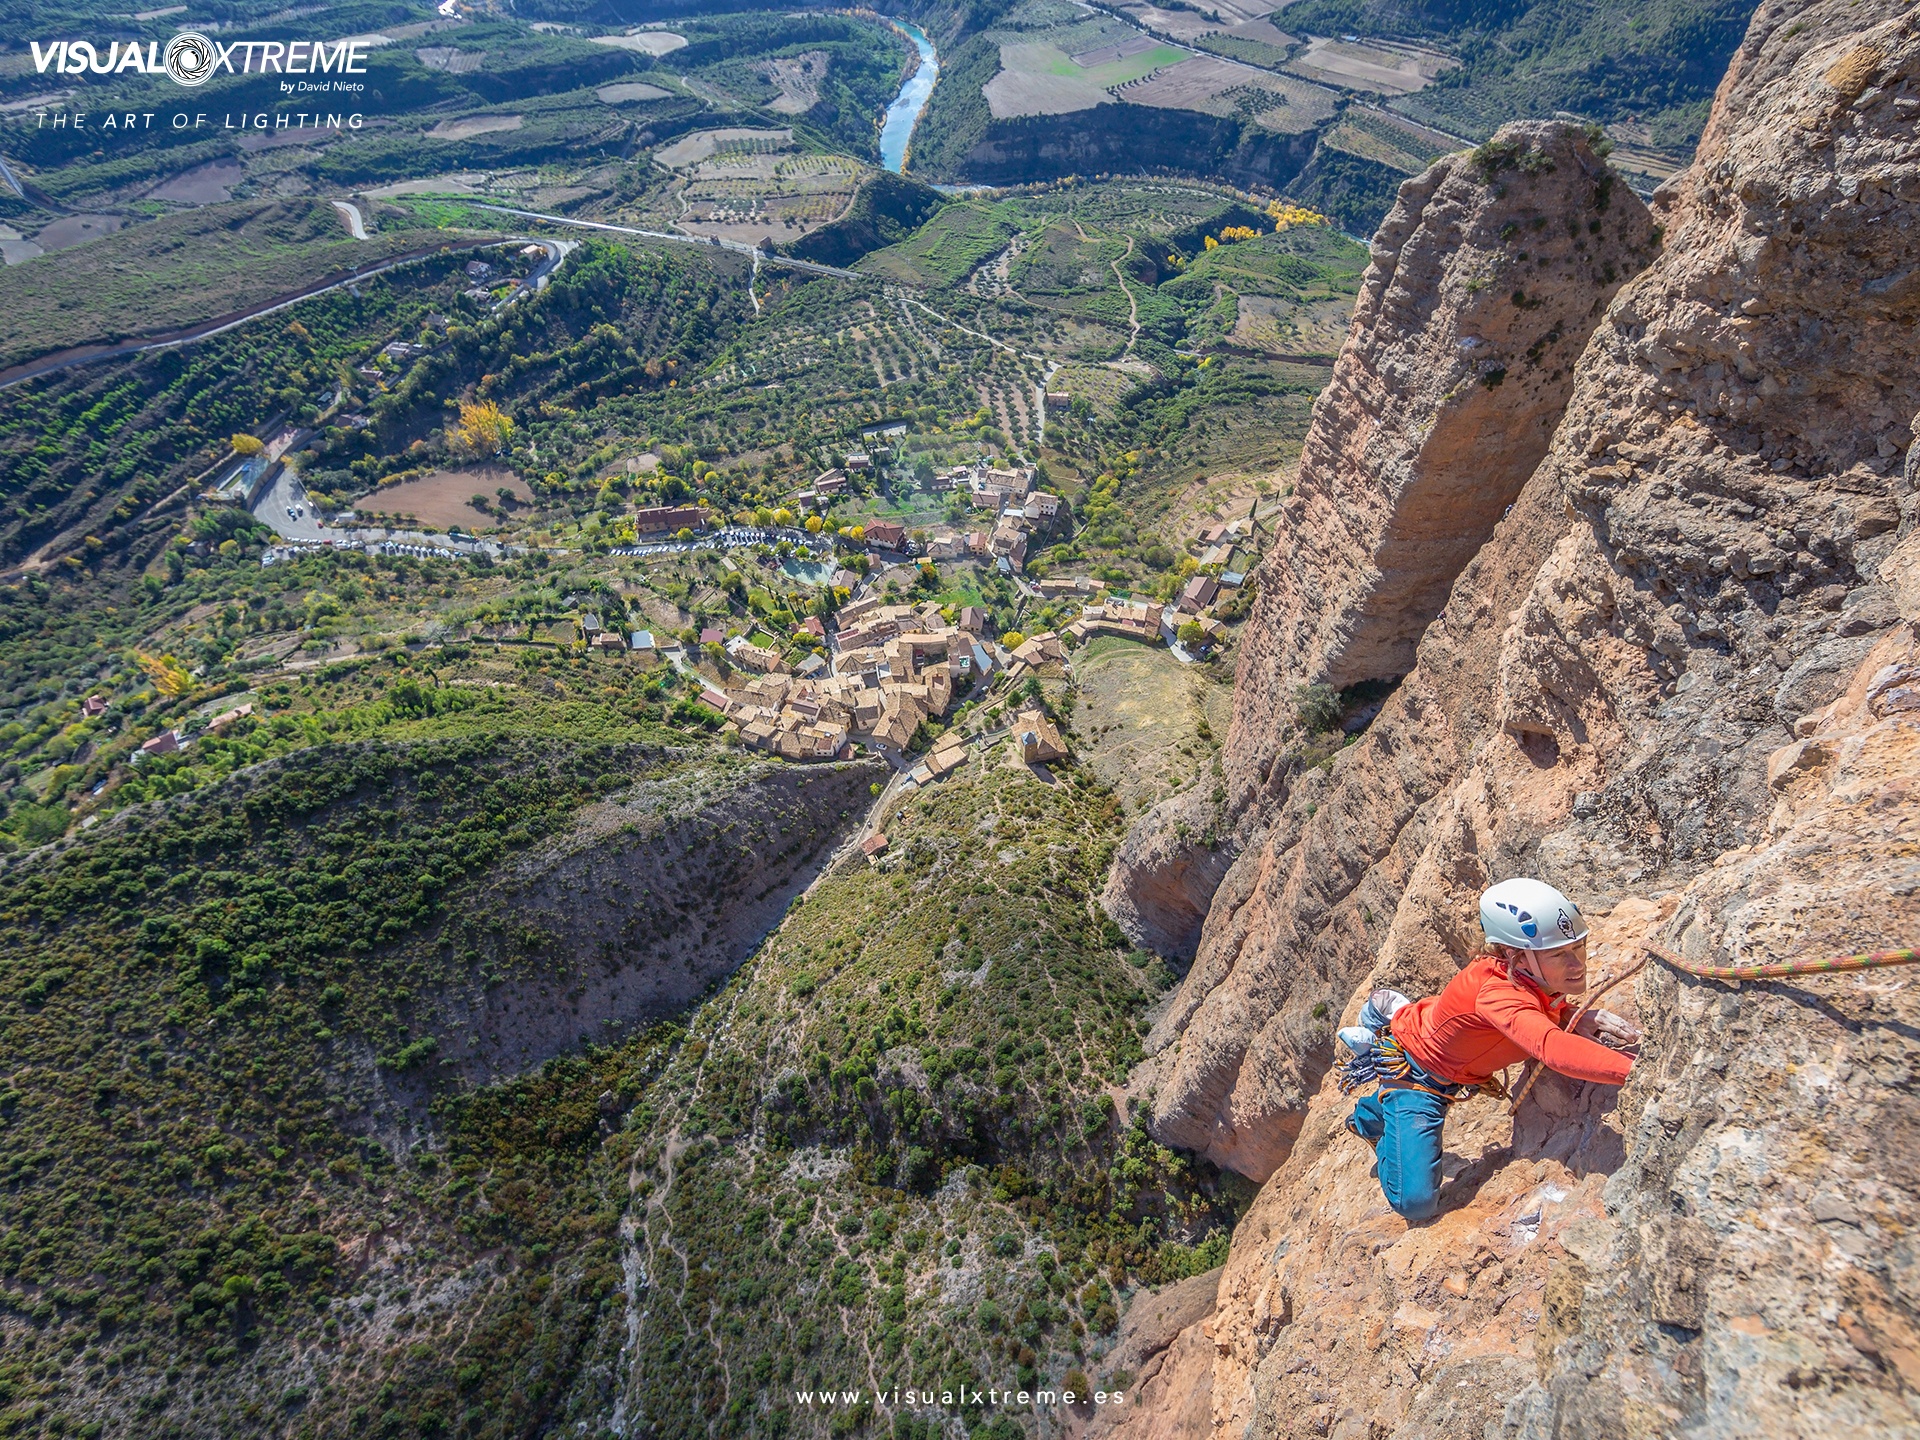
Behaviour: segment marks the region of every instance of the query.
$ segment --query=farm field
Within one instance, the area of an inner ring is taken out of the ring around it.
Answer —
[[[1111,102],[1105,88],[1075,64],[1055,45],[1037,42],[1003,44],[1000,53],[1002,70],[987,85],[985,94],[995,119],[1030,115],[1064,114]]]
[[[1459,65],[1459,61],[1438,52],[1410,46],[1391,46],[1382,43],[1366,44],[1310,36],[1305,49],[1291,61],[1290,69],[1311,79],[1392,96],[1415,93],[1430,84],[1434,78]]]
[[[1338,97],[1333,91],[1211,55],[1189,57],[1121,90],[1117,97],[1128,103],[1167,109],[1182,109],[1223,116],[1248,113],[1266,129],[1289,133],[1307,131],[1333,117]]]
[[[1224,338],[1228,345],[1264,352],[1333,356],[1346,339],[1351,317],[1351,305],[1343,300],[1298,303],[1267,296],[1243,295],[1238,297],[1232,330]]]
[[[1286,66],[1297,43],[1294,37],[1277,30],[1264,20],[1225,30],[1215,31],[1198,37],[1192,42],[1197,49],[1270,70]]]
[[[473,496],[483,496],[491,507],[500,505],[499,489],[508,489],[517,505],[531,506],[536,498],[526,481],[510,470],[496,465],[439,470],[383,488],[355,503],[355,511],[363,517],[404,518],[440,532],[456,527],[479,534],[497,527],[492,514],[471,504]]]
[[[43,251],[52,252],[88,242],[116,232],[126,224],[122,216],[73,215],[60,218],[46,225],[34,234],[34,241]]]
[[[1141,25],[1155,32],[1186,41],[1258,20],[1281,7],[1264,0],[1232,0],[1232,3],[1211,3],[1204,7],[1169,9],[1146,3],[1128,3],[1121,6],[1122,11]]]
[[[657,57],[663,56],[685,47],[689,42],[685,36],[665,30],[640,30],[621,35],[593,37],[595,43]]]
[[[221,159],[179,174],[148,191],[146,199],[169,201],[192,206],[220,203],[232,200],[232,188],[247,176],[247,168],[235,159]]]
[[[1081,79],[1049,73],[1004,69],[988,82],[984,92],[992,117],[998,119],[1074,113],[1112,102],[1112,98],[1099,88]]]
[[[435,139],[462,140],[485,134],[517,131],[525,124],[525,117],[520,115],[481,115],[440,122],[425,132],[427,137]]]
[[[1230,719],[1232,688],[1201,667],[1182,664],[1169,649],[1117,636],[1095,636],[1074,659],[1073,672],[1079,694],[1078,724],[1090,734],[1089,762],[1101,782],[1114,790],[1128,814],[1135,813],[1186,787],[1209,768]]]
[[[612,105],[642,103],[667,98],[674,92],[646,82],[623,82],[598,88],[595,93],[604,102]]]
[[[802,115],[819,102],[819,84],[826,71],[829,57],[822,51],[808,51],[795,56],[774,58],[765,63],[761,72],[781,93],[766,107],[777,113],[787,115]]]
[[[1022,227],[1018,208],[974,201],[947,206],[911,238],[866,258],[861,264],[862,269],[910,284],[942,286],[961,285],[983,263],[1003,252]]]
[[[721,154],[760,155],[776,153],[792,144],[794,135],[790,129],[773,130],[743,127],[724,127],[698,131],[680,138],[652,153],[655,162],[670,169],[690,168]]]
[[[1104,89],[1131,84],[1151,74],[1188,58],[1190,52],[1167,45],[1143,45],[1138,48],[1118,46],[1070,57],[1068,62],[1082,78]]]
[[[757,244],[770,236],[778,243],[788,243],[842,217],[868,167],[845,156],[785,153],[738,140],[730,141],[713,156],[690,166],[664,191],[652,197],[642,219],[690,234]]]

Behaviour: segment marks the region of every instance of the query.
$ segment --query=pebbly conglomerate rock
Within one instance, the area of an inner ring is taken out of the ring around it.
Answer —
[[[1543,1082],[1513,1121],[1487,1099],[1455,1109],[1441,1216],[1411,1229],[1387,1210],[1326,1075],[1333,1027],[1379,982],[1430,993],[1472,952],[1475,894],[1493,877],[1534,872],[1570,891],[1597,921],[1599,969],[1618,970],[1648,936],[1696,961],[1755,963],[1912,944],[1920,929],[1920,560],[1913,422],[1920,405],[1920,29],[1893,0],[1763,5],[1729,71],[1693,166],[1655,197],[1662,255],[1617,296],[1589,344],[1548,452],[1421,638],[1414,668],[1367,732],[1322,772],[1291,767],[1284,711],[1239,710],[1235,724],[1268,745],[1249,841],[1213,898],[1195,963],[1137,1087],[1152,1092],[1154,1133],[1269,1181],[1240,1227],[1202,1347],[1169,1347],[1209,1373],[1161,1377],[1167,1394],[1206,1395],[1215,1433],[1498,1437],[1907,1435],[1920,1423],[1920,1110],[1920,1003],[1901,971],[1730,985],[1651,966],[1613,1001],[1637,1012],[1648,1042],[1624,1089]]]
[[[1347,341],[1315,410],[1296,482],[1259,575],[1259,599],[1237,682],[1249,696],[1248,715],[1286,714],[1295,686],[1320,682],[1340,690],[1361,681],[1398,679],[1412,669],[1416,645],[1459,575],[1545,454],[1574,382],[1574,365],[1610,299],[1655,253],[1654,222],[1643,204],[1593,151],[1586,131],[1563,122],[1523,122],[1506,126],[1485,146],[1443,158],[1403,188],[1373,241]]]

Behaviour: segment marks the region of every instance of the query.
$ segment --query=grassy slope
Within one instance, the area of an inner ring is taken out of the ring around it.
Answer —
[[[0,1020],[15,1070],[0,1100],[0,1318],[11,1412],[116,1416],[115,1433],[154,1433],[180,1419],[198,1433],[252,1434],[283,1397],[331,1429],[397,1365],[415,1366],[407,1404],[450,1421],[463,1394],[490,1407],[474,1433],[521,1434],[551,1400],[523,1369],[571,1351],[591,1301],[529,1326],[550,1290],[594,1285],[593,1246],[612,1235],[591,1198],[568,1192],[575,1152],[596,1147],[598,1115],[570,1120],[571,1086],[529,1136],[501,1135],[499,1092],[448,1098],[441,1125],[452,1141],[439,1157],[407,1159],[404,1122],[388,1106],[431,1070],[431,996],[478,961],[441,923],[461,911],[460,895],[513,853],[567,826],[573,811],[662,762],[661,731],[612,712],[546,714],[522,701],[393,720],[386,739],[311,748],[186,799],[132,812],[66,849],[43,852],[0,871]],[[409,1344],[450,1319],[430,1306],[406,1310],[414,1286],[440,1293],[465,1283],[476,1349],[436,1344],[429,1366]],[[559,1072],[632,1095],[648,1041],[619,1054],[559,1062]],[[565,968],[529,939],[494,979]],[[552,1243],[555,1224],[574,1237],[556,1265],[514,1247]],[[371,1365],[357,1378],[330,1378],[323,1356]],[[408,1254],[385,1256],[368,1235],[405,1238]],[[511,1188],[525,1166],[543,1178],[540,1193]],[[536,1078],[504,1093],[546,1095]],[[482,930],[505,926],[511,917],[479,916]],[[369,1304],[342,1303],[359,1286]]]
[[[1020,226],[1017,207],[967,201],[950,205],[910,237],[867,259],[862,268],[885,278],[918,285],[937,287],[961,284],[976,267],[1004,247]]]
[[[325,200],[233,202],[162,219],[0,271],[0,366],[70,346],[168,330],[289,293],[326,276],[454,237],[429,230],[376,232],[365,242],[350,238],[339,215]]]
[[[937,190],[883,170],[866,176],[845,216],[782,248],[800,258],[846,267],[870,252],[891,245],[923,227],[945,202]]]

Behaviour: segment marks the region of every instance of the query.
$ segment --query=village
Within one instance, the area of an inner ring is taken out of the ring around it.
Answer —
[[[1045,682],[1070,679],[1073,653],[1104,635],[1167,649],[1183,664],[1207,662],[1226,646],[1258,538],[1252,516],[1208,520],[1185,541],[1186,558],[1148,594],[1128,589],[1120,572],[1060,574],[1059,555],[1075,540],[1077,516],[1036,465],[993,454],[933,472],[913,471],[893,453],[885,427],[872,427],[861,449],[821,455],[828,467],[790,491],[778,509],[728,516],[702,500],[639,504],[621,516],[631,538],[599,553],[625,561],[684,563],[706,554],[704,609],[692,618],[636,603],[625,616],[575,595],[564,612],[530,620],[502,618],[465,629],[481,642],[554,646],[641,667],[666,666],[725,742],[798,764],[850,758],[862,749],[885,756],[908,785],[935,782],[967,760],[969,745],[1010,733],[1024,762],[1043,765],[1065,756],[1067,747],[1045,712]],[[297,438],[289,431],[237,465],[215,498],[256,496],[255,513],[275,520],[283,539],[262,557],[271,566],[313,549],[456,558],[569,555],[529,536],[510,542],[456,534],[312,528],[308,502],[294,473],[273,462]],[[791,610],[745,605],[756,585],[797,584]],[[714,614],[714,600],[732,589],[731,614]],[[939,519],[909,497],[930,491]],[[767,612],[795,615],[790,629]],[[988,594],[1005,603],[967,603]]]
[[[1043,681],[1069,676],[1073,652],[1101,634],[1169,648],[1189,664],[1205,659],[1227,638],[1228,624],[1212,612],[1244,586],[1239,545],[1253,528],[1250,519],[1218,522],[1194,538],[1194,570],[1169,601],[1114,592],[1107,582],[1089,575],[1027,577],[1029,541],[1060,518],[1062,498],[1038,489],[1034,467],[980,463],[939,473],[934,485],[966,504],[968,522],[909,533],[902,524],[871,520],[853,532],[867,560],[866,575],[840,567],[831,580],[849,596],[824,617],[810,614],[784,643],[750,624],[744,634],[706,627],[696,647],[659,645],[649,631],[627,636],[626,646],[700,678],[699,702],[720,719],[721,736],[748,749],[799,763],[846,759],[864,748],[886,756],[909,786],[937,781],[967,761],[971,745],[1008,738],[1013,763],[1044,765],[1067,757],[1067,746],[1047,709]],[[1005,576],[1023,598],[1022,613],[1072,616],[1056,628],[996,633],[987,607],[910,598],[915,581],[943,564]],[[822,516],[871,458],[855,453],[793,497],[801,515]],[[619,651],[622,638],[604,633],[582,635],[598,648]],[[672,518],[679,528],[691,519],[684,509]]]

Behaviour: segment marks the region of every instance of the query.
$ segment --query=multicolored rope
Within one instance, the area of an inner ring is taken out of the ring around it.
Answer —
[[[1366,1084],[1377,1082],[1381,1087],[1412,1088],[1433,1095],[1450,1103],[1457,1103],[1476,1093],[1476,1088],[1440,1080],[1419,1068],[1389,1029],[1376,1032],[1374,1044],[1365,1052],[1350,1059],[1340,1067],[1335,1081],[1344,1096]]]
[[[1734,981],[1773,978],[1807,974],[1835,973],[1920,963],[1920,951],[1910,947],[1883,950],[1810,961],[1800,960],[1753,966],[1713,966],[1692,964],[1662,949],[1644,944],[1643,949],[1671,967],[1702,978]]]

